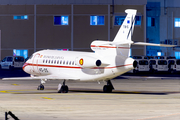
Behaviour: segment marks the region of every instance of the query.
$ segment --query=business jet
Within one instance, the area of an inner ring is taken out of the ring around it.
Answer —
[[[95,81],[99,82],[101,81],[105,81],[108,83],[103,88],[103,92],[108,93],[112,92],[114,88],[111,82],[111,78],[112,79],[135,68],[137,66],[137,62],[133,59],[129,57],[129,53],[131,45],[145,45],[156,46],[175,47],[171,45],[158,44],[146,43],[138,42],[136,43],[131,40],[133,31],[134,29],[135,17],[137,10],[132,9],[128,9],[124,11],[128,14],[127,15],[123,23],[117,33],[113,41],[108,41],[96,40],[91,43],[91,49],[95,52],[84,52],[70,51],[48,50],[42,50],[34,53],[27,61],[23,66],[23,70],[31,75],[31,77],[21,78],[5,78],[2,80],[28,79],[41,80],[41,84],[38,86],[38,90],[44,90],[44,83],[48,80],[60,80],[64,83],[59,84],[58,91],[60,93],[68,93],[69,87],[65,84],[67,80],[81,81]]]

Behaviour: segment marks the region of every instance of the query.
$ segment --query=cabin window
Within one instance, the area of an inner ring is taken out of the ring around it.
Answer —
[[[59,64],[59,60],[58,59],[57,64]]]
[[[55,59],[54,64],[56,64],[56,60]]]
[[[61,59],[60,64],[62,64],[62,60]]]
[[[50,59],[49,62],[50,64]]]
[[[53,63],[53,60],[50,62]]]
[[[63,61],[63,64],[65,64],[65,61]]]
[[[71,61],[70,60],[69,65],[71,65]]]
[[[66,65],[68,65],[68,61],[67,60]]]
[[[74,61],[73,60],[72,65],[74,65]]]
[[[46,60],[43,60],[43,64],[45,61]]]

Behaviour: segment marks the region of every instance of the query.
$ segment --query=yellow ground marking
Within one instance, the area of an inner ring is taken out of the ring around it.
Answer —
[[[19,86],[19,84],[18,84],[12,84],[10,85]]]
[[[17,92],[13,92],[5,91],[0,91],[2,93],[15,93]]]
[[[46,97],[42,97],[40,98],[51,100],[53,100],[53,98]]]

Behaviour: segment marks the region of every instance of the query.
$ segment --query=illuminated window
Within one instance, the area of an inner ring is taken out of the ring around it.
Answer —
[[[90,25],[104,25],[104,16],[90,16]]]
[[[17,15],[13,16],[14,20],[27,20],[28,19],[28,15]]]
[[[54,16],[54,25],[68,25],[68,16]]]
[[[122,25],[126,16],[115,16],[114,26],[115,25]],[[141,16],[135,16],[135,25],[141,25]]]
[[[157,56],[161,56],[162,53],[161,52],[157,52]]]
[[[155,18],[149,17],[147,17],[147,26],[150,27],[154,27],[155,25]]]
[[[14,49],[13,52],[13,56],[22,56],[26,59],[28,56],[28,50],[22,50]]]
[[[180,59],[180,52],[175,52],[175,55],[176,59]]]
[[[175,18],[174,23],[174,27],[180,27],[180,18]]]

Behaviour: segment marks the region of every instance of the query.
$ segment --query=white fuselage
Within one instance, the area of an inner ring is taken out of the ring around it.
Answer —
[[[91,52],[80,52],[68,51],[48,50],[43,50],[37,52],[33,54],[31,58],[24,64],[23,69],[26,72],[34,76],[50,76],[51,79],[73,80],[88,81],[94,81],[109,80],[126,72],[132,69],[133,69],[133,64],[134,60],[133,59],[118,55],[99,55],[95,53]],[[101,60],[101,65],[97,66],[95,62],[93,62],[97,60]]]

